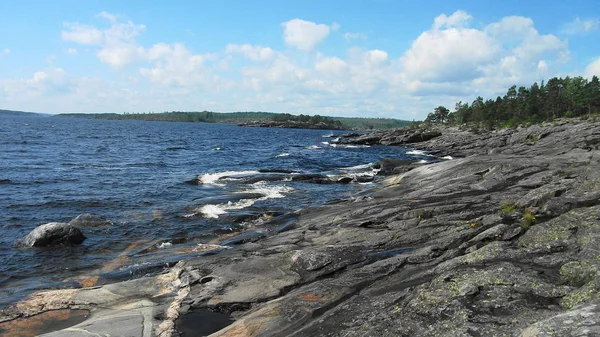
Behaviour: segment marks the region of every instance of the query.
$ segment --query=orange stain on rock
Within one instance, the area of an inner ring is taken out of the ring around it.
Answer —
[[[307,302],[323,302],[329,299],[328,298],[327,296],[321,296],[311,293],[307,294],[302,294],[296,297],[299,300]]]
[[[59,330],[79,323],[85,320],[89,313],[87,310],[74,310],[65,309],[61,310],[48,311],[31,317],[20,319],[16,319],[11,321],[0,323],[0,335],[5,336],[15,336],[24,337],[35,336],[46,333]]]

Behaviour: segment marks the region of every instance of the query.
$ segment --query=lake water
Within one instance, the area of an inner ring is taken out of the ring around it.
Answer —
[[[257,128],[218,124],[93,120],[50,117],[0,117],[0,307],[37,289],[76,286],[84,276],[99,275],[106,280],[138,277],[164,267],[180,258],[202,254],[200,247],[220,236],[247,228],[289,212],[353,196],[370,187],[370,183],[332,184],[317,183],[312,175],[327,176],[334,180],[342,176],[366,176],[374,174],[369,165],[382,157],[411,158],[404,147],[359,147],[335,146],[333,134],[342,131]],[[88,238],[81,245],[52,248],[20,248],[17,242],[38,225],[50,222],[67,222],[82,213],[92,213],[110,219],[114,225],[81,229]]]

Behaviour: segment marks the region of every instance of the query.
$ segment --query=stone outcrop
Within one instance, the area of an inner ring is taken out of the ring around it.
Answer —
[[[113,333],[116,326],[134,336],[177,336],[178,318],[190,312],[212,311],[232,315],[233,323],[210,336],[597,336],[600,330],[600,148],[600,123],[560,123],[478,134],[451,128],[441,131],[441,135],[417,144],[423,149],[462,154],[462,158],[419,166],[403,173],[387,177],[373,192],[346,200],[277,217],[259,225],[261,235],[219,242],[234,248],[185,260],[165,274],[92,288],[52,290],[37,293],[1,311],[0,321],[33,315],[42,311],[67,308],[91,310],[90,318],[78,325],[45,336],[90,336]]]
[[[39,226],[29,233],[22,241],[22,245],[29,247],[39,247],[52,246],[64,244],[81,244],[86,238],[78,228],[66,223],[52,222]]]

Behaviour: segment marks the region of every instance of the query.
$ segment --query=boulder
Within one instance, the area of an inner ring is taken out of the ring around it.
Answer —
[[[41,247],[65,244],[79,244],[85,240],[86,238],[78,228],[66,223],[51,222],[37,227],[26,236],[23,240],[23,245],[30,247]]]

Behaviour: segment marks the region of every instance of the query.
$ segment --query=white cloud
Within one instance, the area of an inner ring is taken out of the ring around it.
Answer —
[[[462,28],[468,26],[468,25],[472,18],[469,14],[461,10],[458,10],[448,17],[445,13],[440,15],[434,19],[433,29],[452,28]]]
[[[563,34],[571,35],[582,34],[586,34],[599,29],[600,27],[600,20],[598,19],[581,20],[578,16],[573,21],[564,25],[562,31]]]
[[[367,37],[366,34],[362,33],[353,33],[347,32],[343,34],[344,38],[347,42],[352,42],[350,41],[356,39],[360,39],[364,40],[368,38]]]
[[[583,75],[590,79],[595,75],[596,76],[600,77],[600,57],[599,57],[588,65],[585,70]]]
[[[139,70],[142,75],[148,78],[153,82],[159,83],[168,86],[194,86],[200,84],[208,84],[213,82],[212,73],[205,68],[205,62],[215,58],[211,55],[195,55],[182,44],[176,43],[172,45],[162,44],[156,44],[147,51],[147,57],[151,60],[155,61],[154,68],[142,68]]]
[[[284,40],[287,45],[305,51],[311,51],[320,43],[328,37],[330,33],[330,27],[324,24],[319,24],[309,21],[298,19],[294,19],[281,24],[284,28]]]
[[[408,78],[436,82],[445,82],[465,80],[470,80],[482,76],[484,66],[493,61],[499,50],[498,43],[482,31],[470,28],[454,28],[460,18],[464,20],[465,16],[461,13],[446,17],[445,15],[436,17],[433,29],[422,33],[412,44],[411,48],[402,56],[401,61],[404,71]],[[449,27],[444,29],[441,27]]]
[[[240,45],[234,44],[229,44],[226,48],[226,53],[238,53],[242,54],[247,58],[253,61],[268,61],[274,59],[276,56],[276,52],[272,49],[268,47],[264,47],[247,44]]]
[[[343,76],[347,73],[349,65],[343,60],[337,57],[324,57],[316,62],[315,69],[323,74],[332,75],[339,78]]]
[[[341,25],[339,23],[335,22],[333,22],[331,26],[331,30],[334,31],[338,31],[341,27]]]
[[[115,23],[117,20],[117,16],[114,15],[104,11],[97,15],[97,17],[103,18],[107,20],[112,23]]]
[[[518,16],[506,17],[486,25],[471,26],[473,18],[462,10],[450,15],[442,14],[432,20],[430,28],[416,36],[409,49],[398,54],[378,46],[367,49],[352,47],[344,54],[329,55],[314,50],[339,26],[334,23],[329,26],[297,19],[282,23],[284,41],[290,49],[276,50],[272,46],[251,44],[224,44],[212,53],[198,53],[184,43],[163,42],[145,45],[139,37],[145,32],[145,26],[108,13],[97,14],[105,23],[97,27],[78,23],[67,23],[61,34],[64,40],[84,47],[66,45],[63,49],[77,51],[85,58],[90,51],[102,63],[118,70],[103,77],[104,79],[70,76],[67,72],[69,65],[58,66],[60,56],[50,66],[24,79],[0,79],[0,105],[21,110],[44,111],[45,107],[51,107],[57,111],[148,111],[181,110],[245,111],[249,110],[422,119],[432,108],[441,104],[452,108],[457,100],[469,101],[480,95],[486,98],[505,93],[510,84],[525,85],[556,75],[561,63],[569,61],[568,43],[552,35],[539,33],[532,19]],[[342,36],[348,41],[367,38],[365,34],[345,32]],[[587,74],[599,73],[600,63],[600,59],[588,64]]]
[[[96,54],[101,61],[110,65],[116,68],[121,68],[130,64],[143,60],[145,51],[142,47],[137,44],[135,38],[145,30],[145,26],[135,24],[129,20],[127,23],[119,23],[114,15],[104,12],[97,15],[107,20],[111,23],[108,29],[101,30],[93,26],[78,24],[80,23],[65,23],[66,30],[61,31],[61,36],[63,40],[86,45],[96,45],[102,47]]]
[[[68,48],[67,51],[68,54],[71,55],[77,55],[78,52],[76,48]]]
[[[400,59],[403,69],[402,78],[411,92],[416,95],[443,94],[454,96],[463,96],[467,93],[495,96],[512,84],[528,84],[546,78],[552,68],[568,59],[569,53],[567,42],[561,40],[553,35],[541,35],[535,28],[533,21],[529,18],[514,16],[506,17],[481,29],[476,29],[469,26],[471,16],[465,12],[459,11],[449,16],[441,15],[435,19],[431,29],[422,33]],[[458,91],[451,88],[458,86],[462,89]]]
[[[61,35],[62,39],[66,41],[70,41],[81,44],[90,45],[97,45],[101,43],[103,38],[103,33],[98,29],[92,26],[84,25],[77,23],[64,23],[64,27],[68,30],[62,30]]]

